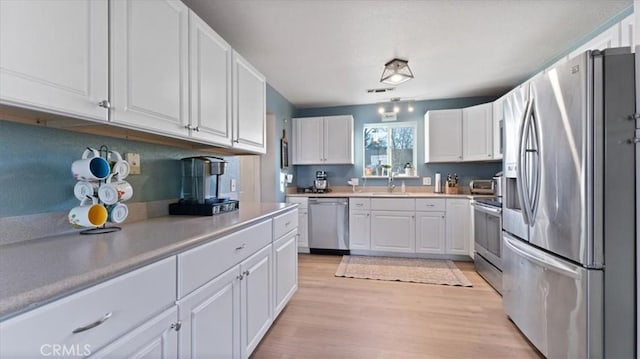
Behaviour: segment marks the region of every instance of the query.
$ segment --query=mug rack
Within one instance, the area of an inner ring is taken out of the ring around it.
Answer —
[[[98,234],[102,234],[115,232],[121,230],[121,227],[115,226],[107,226],[107,222],[101,226],[89,229],[83,230],[79,233],[83,235]],[[100,158],[101,157],[108,161],[109,149],[106,145],[102,145],[99,149]],[[106,179],[101,180],[97,181],[99,185],[106,183]],[[104,204],[98,196],[98,204],[105,206]]]

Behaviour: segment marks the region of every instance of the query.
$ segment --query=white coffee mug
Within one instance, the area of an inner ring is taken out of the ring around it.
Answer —
[[[98,189],[100,184],[96,182],[80,181],[75,184],[74,189],[74,194],[77,199],[81,201],[88,197],[93,197]]]
[[[125,221],[128,215],[128,206],[123,203],[118,203],[111,205],[107,206],[108,216],[108,221],[114,223],[121,223]]]
[[[108,162],[99,156],[99,151],[88,147],[83,153],[81,160],[77,160],[72,163],[72,174],[76,180],[84,180],[93,181],[102,180],[108,177],[111,170]]]
[[[125,181],[111,182],[112,176],[110,176],[104,184],[100,185],[98,191],[98,195],[101,201],[107,205],[111,205],[116,203],[119,201],[125,201],[130,199],[133,195],[133,190],[132,185]]]
[[[122,181],[124,179],[129,175],[130,171],[130,165],[127,161],[123,160],[123,159],[120,153],[116,151],[110,151],[108,155],[108,160],[111,166],[111,173],[116,175],[118,181]]]
[[[93,197],[87,197],[81,201],[80,206],[77,206],[70,210],[68,217],[69,222],[75,227],[98,227],[102,225],[107,221],[108,215],[107,209],[103,205],[99,204],[97,198]]]

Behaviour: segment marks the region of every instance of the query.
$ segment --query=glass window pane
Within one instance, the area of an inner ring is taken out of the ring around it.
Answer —
[[[381,123],[371,124],[365,124],[364,129],[364,167],[363,172],[364,176],[388,176],[391,172],[395,175],[404,174],[407,165],[415,169],[416,162],[416,147],[415,142],[417,126],[415,122],[401,122],[390,124]]]

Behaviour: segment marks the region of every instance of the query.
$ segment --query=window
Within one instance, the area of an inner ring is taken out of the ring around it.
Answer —
[[[364,150],[363,173],[365,177],[385,177],[390,174],[397,175],[417,176],[415,169],[417,157],[416,156],[416,147],[415,143],[417,126],[416,122],[400,122],[398,123],[373,123],[364,125]]]

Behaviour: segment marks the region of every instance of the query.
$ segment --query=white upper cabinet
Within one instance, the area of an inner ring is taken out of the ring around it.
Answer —
[[[463,123],[462,127],[463,141],[463,161],[481,161],[493,159],[493,103],[484,104],[468,107],[463,109]]]
[[[635,21],[634,14],[631,14],[624,19],[619,23],[620,33],[620,47],[627,47],[629,46],[633,48],[637,44],[637,40],[635,38]],[[636,10],[640,11],[640,9]]]
[[[493,102],[493,114],[492,112],[493,120],[493,160],[499,160],[503,158],[504,142],[504,108],[503,108],[506,95]]]
[[[112,105],[110,121],[169,135],[187,136],[189,121],[188,87],[189,83],[188,72],[188,28],[189,10],[182,2],[175,0],[141,1],[128,0],[110,1],[111,11],[111,95]]]
[[[231,146],[232,142],[231,111],[231,82],[232,50],[229,44],[216,33],[191,10],[189,15],[190,83],[190,101],[191,109],[190,124],[192,137],[203,141],[226,146]]]
[[[233,91],[233,146],[236,148],[256,153],[266,153],[266,82],[265,77],[240,55],[234,51],[232,56],[233,62],[233,77],[232,81]]]
[[[91,120],[107,120],[108,109],[98,106],[100,102],[108,100],[108,6],[106,0],[48,1],[0,1],[0,103],[44,111]]]
[[[353,117],[349,115],[346,116],[337,116],[325,117],[324,122],[324,164],[354,164],[353,149]]]
[[[293,152],[292,164],[297,165],[320,164],[354,164],[353,147],[353,118],[350,114],[342,116],[315,117],[305,118],[294,118],[292,123],[293,127],[293,136],[292,140]]]
[[[425,115],[425,162],[455,162],[462,161],[462,109],[449,109],[447,110],[440,110],[428,111]]]

